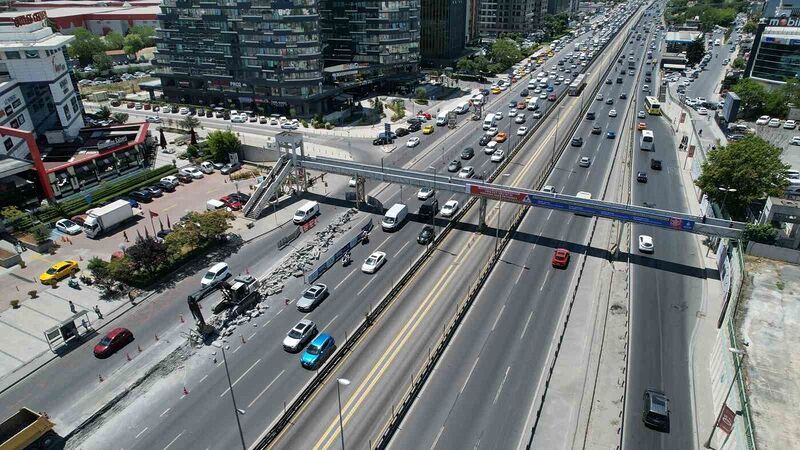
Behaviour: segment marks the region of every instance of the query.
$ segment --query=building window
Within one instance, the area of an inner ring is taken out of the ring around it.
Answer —
[[[11,138],[6,138],[4,141],[4,146],[6,150],[7,151],[11,150],[11,149],[13,146],[13,142]]]
[[[16,109],[16,108],[20,107],[22,102],[21,101],[20,99],[15,99],[11,104],[12,107]]]
[[[69,109],[69,105],[64,105],[64,107],[63,109],[65,117],[67,121],[71,120],[71,115],[72,115]]]
[[[80,110],[78,99],[77,95],[76,97],[75,95],[73,98],[72,96],[71,102],[73,109],[76,113]]]
[[[29,59],[37,59],[40,57],[39,52],[40,51],[34,50],[25,50],[25,57]]]
[[[20,126],[24,124],[26,120],[24,114],[21,114],[21,115],[17,117],[18,122]]]
[[[8,59],[20,59],[20,53],[17,51],[6,51],[5,53],[5,57]]]

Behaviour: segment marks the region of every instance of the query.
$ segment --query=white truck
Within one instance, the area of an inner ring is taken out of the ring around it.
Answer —
[[[89,238],[94,238],[120,225],[133,217],[133,212],[131,204],[126,200],[118,200],[105,206],[93,209],[89,213],[83,225],[84,232]]]
[[[437,116],[436,123],[437,126],[442,126],[447,125],[447,114],[449,114],[445,111],[441,111]]]

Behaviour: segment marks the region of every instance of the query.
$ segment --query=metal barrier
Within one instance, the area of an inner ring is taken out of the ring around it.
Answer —
[[[360,232],[331,255],[316,268],[307,274],[306,273],[305,280],[306,284],[311,284],[323,274],[331,267],[347,252],[356,246],[373,227],[374,226],[371,217],[369,222],[363,226]]]

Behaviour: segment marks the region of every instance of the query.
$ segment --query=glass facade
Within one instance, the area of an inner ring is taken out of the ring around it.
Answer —
[[[468,6],[466,0],[427,0],[422,3],[421,25],[421,46],[422,58],[427,61],[446,60],[451,60],[459,57],[464,49],[466,34],[466,17]]]
[[[783,82],[788,78],[794,78],[800,76],[800,29],[794,28],[794,34],[782,34],[778,35],[768,34],[763,35],[755,58],[750,76],[777,82]]]
[[[528,34],[539,28],[541,17],[548,4],[540,0],[485,0],[480,2],[478,13],[478,25],[481,36],[488,37],[495,37],[501,33],[517,33]]]

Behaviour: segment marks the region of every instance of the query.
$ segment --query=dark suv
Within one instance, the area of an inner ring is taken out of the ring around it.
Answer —
[[[669,401],[663,392],[653,389],[645,389],[643,396],[644,403],[642,419],[645,425],[650,428],[665,432],[669,432],[670,425],[669,418]]]
[[[588,120],[594,120],[595,118],[595,114],[593,111],[589,111],[588,113],[587,111],[585,118]]]

